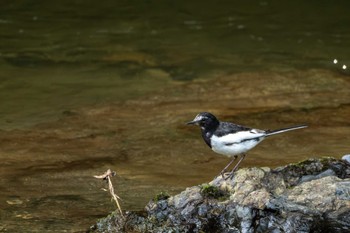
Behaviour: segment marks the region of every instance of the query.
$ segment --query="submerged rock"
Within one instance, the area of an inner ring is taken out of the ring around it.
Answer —
[[[150,201],[142,212],[127,212],[125,218],[119,215],[117,211],[105,218],[100,220],[91,228],[90,232],[230,232],[314,232],[350,232],[350,163],[332,158],[310,159],[297,164],[292,164],[274,169],[264,168],[245,168],[238,170],[232,180],[223,180],[220,175],[208,184],[188,188],[180,194],[156,201]]]

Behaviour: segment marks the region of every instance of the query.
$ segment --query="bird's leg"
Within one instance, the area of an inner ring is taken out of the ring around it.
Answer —
[[[232,180],[234,172],[238,169],[240,163],[242,162],[246,155],[244,154],[239,155],[241,156],[241,157],[230,173],[228,177],[225,179],[231,178]]]
[[[225,179],[224,174],[224,173],[231,164],[237,159],[237,155],[235,155],[233,159],[228,163],[220,173],[223,179]]]

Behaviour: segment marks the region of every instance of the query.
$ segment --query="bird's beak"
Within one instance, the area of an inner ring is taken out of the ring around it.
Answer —
[[[198,125],[199,121],[195,119],[194,120],[186,123],[188,125]]]
[[[202,116],[201,118],[198,114],[192,121],[188,122],[187,121],[187,125],[199,125],[202,119]]]

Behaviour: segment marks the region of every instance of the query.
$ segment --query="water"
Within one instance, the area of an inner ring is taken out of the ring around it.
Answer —
[[[94,1],[64,1],[56,2],[25,0],[19,1],[2,1],[0,9],[0,100],[0,157],[2,161],[0,172],[0,232],[83,232],[98,218],[106,215],[115,208],[108,194],[100,189],[107,185],[92,177],[110,168],[119,172],[114,181],[124,209],[140,209],[157,193],[164,190],[174,194],[186,187],[209,181],[224,167],[228,160],[211,152],[200,138],[199,129],[183,125],[201,111],[211,111],[221,119],[259,128],[270,129],[308,122],[310,128],[270,138],[249,153],[242,166],[276,166],[310,157],[333,156],[338,157],[349,152],[347,137],[350,132],[348,117],[350,112],[349,71],[341,68],[345,63],[349,68],[349,2],[340,0],[335,4],[324,1],[296,1],[292,2],[266,1],[241,2],[237,1],[221,1],[213,3],[178,1],[109,1],[101,3]]]

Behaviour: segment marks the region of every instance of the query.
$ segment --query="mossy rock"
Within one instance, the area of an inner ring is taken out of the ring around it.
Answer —
[[[215,186],[208,184],[203,184],[199,187],[201,187],[201,190],[200,191],[203,197],[211,199],[217,199],[221,201],[228,199],[229,195],[228,192],[226,192],[222,190]]]
[[[282,167],[277,168],[272,172],[278,172],[282,173],[287,186],[288,187],[292,187],[298,184],[301,178],[301,177],[309,175],[317,175],[329,169],[334,171],[337,176],[342,179],[346,178],[348,175],[343,168],[346,167],[345,162],[331,157],[322,157],[324,158],[316,159],[312,158],[308,159]]]
[[[159,201],[168,199],[170,196],[167,192],[163,192],[163,191],[159,193],[153,198],[153,201],[157,202]]]

